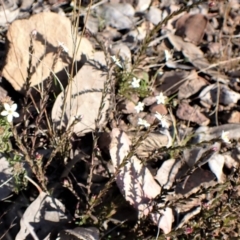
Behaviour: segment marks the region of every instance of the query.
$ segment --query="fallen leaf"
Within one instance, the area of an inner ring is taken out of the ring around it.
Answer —
[[[173,211],[171,208],[167,207],[166,209],[160,210],[160,212],[155,213],[151,213],[151,218],[155,224],[156,225],[161,229],[163,230],[164,234],[167,234],[171,232],[172,228],[172,224],[174,220]]]
[[[166,94],[167,96],[172,95],[172,94],[177,92],[180,86],[187,80],[188,76],[190,76],[190,73],[186,71],[172,71],[168,72],[165,72],[162,76],[158,76],[158,77],[154,84],[157,91],[160,92],[166,92]],[[182,81],[183,80],[185,81]]]
[[[188,121],[197,123],[197,124],[205,126],[209,124],[210,120],[203,114],[197,109],[192,107],[186,103],[185,102],[181,102],[178,106],[178,108],[176,114],[178,118]]]
[[[203,78],[197,75],[196,71],[191,71],[193,72],[189,75],[187,80],[179,87],[178,98],[179,99],[186,99],[190,97],[200,91],[203,87],[207,85],[207,81]]]
[[[209,108],[211,106],[216,104],[218,100],[218,90],[219,92],[219,104],[222,104],[226,106],[228,105],[233,106],[237,103],[240,98],[240,94],[235,92],[225,85],[219,84],[220,85],[214,84],[213,84],[204,88],[199,95],[200,100],[202,105]]]
[[[20,224],[20,229],[15,239],[20,240],[27,239],[31,237],[30,231],[36,234],[39,239],[43,239],[50,233],[54,230],[61,229],[70,219],[70,218],[66,211],[64,206],[58,199],[50,197],[47,193],[41,192],[37,198],[31,203],[25,211],[21,219]]]
[[[213,173],[209,171],[201,169],[202,168],[197,168],[188,178],[187,177],[183,183],[181,183],[177,184],[176,190],[176,194],[187,194],[189,195],[197,192],[200,188],[200,186],[207,184],[211,184],[214,181],[215,177]],[[187,197],[186,195],[185,197]]]
[[[70,230],[62,230],[59,234],[60,239],[63,240],[70,240],[70,238],[73,239],[78,240],[76,239],[83,240],[99,240],[99,231],[97,228],[93,227],[86,228],[82,227],[77,227],[77,228]]]
[[[188,61],[192,64],[202,72],[207,74],[211,76],[214,80],[219,81],[226,83],[230,82],[229,81],[228,77],[222,74],[218,71],[213,68],[209,68],[210,64],[206,58],[205,59],[204,54],[198,47],[193,44],[189,42],[184,41],[181,37],[171,34],[173,33],[168,33],[167,35],[170,42],[176,50],[182,52],[184,56],[188,59]]]
[[[182,167],[183,163],[182,161],[179,161],[175,159],[169,159],[165,161],[164,161],[162,165],[158,170],[156,175],[155,178],[160,184],[163,188],[168,189],[170,189],[175,181],[175,180],[180,168]]]
[[[176,228],[177,229],[179,229],[183,227],[186,222],[187,224],[189,220],[193,217],[200,213],[202,208],[200,206],[198,207],[186,214],[185,215],[180,222]]]
[[[213,157],[212,155],[208,161],[209,168],[211,169],[211,170],[215,175],[216,176],[219,183],[224,183],[225,179],[225,174],[224,176],[222,169],[223,171],[223,168],[225,160],[224,156],[220,154],[214,154]]]
[[[208,21],[208,20],[206,16],[202,14],[188,14],[188,13],[179,18],[176,24],[176,30],[175,34],[179,36],[180,36],[186,40],[191,42],[196,45],[197,45],[201,42],[204,35],[205,29],[207,25]]]
[[[228,132],[228,136],[230,140],[233,139],[238,140],[240,137],[240,124],[224,124],[219,126],[213,127],[199,127],[195,132],[194,138],[192,140],[193,144],[194,143],[205,141],[209,141],[213,139],[219,138],[220,140],[222,132]]]
[[[152,207],[148,205],[151,199],[155,198],[161,192],[161,188],[156,182],[150,172],[141,162],[137,157],[133,156],[126,161],[125,165],[121,167],[119,172],[116,177],[116,181],[119,188],[126,200],[138,210],[140,215],[147,215],[151,211]],[[130,150],[131,142],[128,137],[124,132],[122,132],[117,128],[113,128],[111,135],[110,154],[115,170],[122,164]]]
[[[167,135],[159,133],[149,133],[147,137],[143,140],[141,144],[136,150],[136,155],[142,158],[146,158],[154,152],[163,147],[166,147],[168,144],[170,139],[169,138]],[[128,135],[130,139],[132,139],[136,138],[136,134],[134,133],[129,132]],[[139,137],[144,134],[144,132],[140,132],[139,135]]]

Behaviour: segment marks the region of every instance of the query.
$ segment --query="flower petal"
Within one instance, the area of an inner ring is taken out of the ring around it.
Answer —
[[[7,117],[8,122],[12,122],[13,118],[12,114],[9,114]]]
[[[18,118],[19,117],[19,113],[15,112],[12,113],[13,117]]]
[[[9,111],[11,108],[9,104],[7,103],[5,103],[3,104],[6,111]]]
[[[9,113],[9,112],[5,110],[1,112],[2,117],[3,116],[7,116]]]
[[[15,102],[13,105],[12,103],[11,109],[14,113],[15,112],[17,108],[17,104]]]

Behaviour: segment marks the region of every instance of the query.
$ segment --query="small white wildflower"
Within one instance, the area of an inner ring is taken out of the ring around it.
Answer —
[[[8,122],[12,122],[14,116],[15,118],[19,117],[19,115],[16,111],[17,108],[17,104],[12,104],[11,106],[7,103],[2,104],[4,105],[5,110],[1,112],[2,117],[3,116],[7,116],[7,118]]]
[[[171,58],[172,60],[172,55],[171,54],[168,50],[164,50],[165,58],[166,62],[168,62]]]
[[[225,143],[231,143],[229,139],[229,132],[228,131],[224,132],[226,131],[222,131],[221,138]]]
[[[167,100],[167,97],[162,94],[164,93],[160,92],[160,93],[157,97],[156,95],[157,104],[165,104]]]
[[[141,118],[139,118],[138,121],[138,125],[142,125],[146,128],[150,127],[150,124],[145,120]]]
[[[135,107],[135,109],[137,112],[138,113],[142,111],[143,111],[144,107],[144,103],[140,102],[138,102],[138,103]]]
[[[132,87],[135,88],[139,88],[140,87],[140,83],[141,79],[140,79],[133,77],[133,79],[131,83]]]
[[[59,41],[58,42],[59,47],[61,47],[64,52],[68,53],[68,49],[64,43]]]
[[[119,59],[115,58],[117,57],[113,55],[112,57],[111,55],[111,57],[113,61],[118,67],[123,68],[121,64]]]
[[[155,116],[160,122],[163,128],[169,128],[170,124],[169,122],[164,115],[159,114],[161,113],[156,112]]]

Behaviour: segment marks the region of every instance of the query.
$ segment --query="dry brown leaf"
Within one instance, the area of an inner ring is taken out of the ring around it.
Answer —
[[[215,178],[214,174],[212,172],[199,168],[195,170],[190,177],[185,179],[185,181],[181,184],[177,184],[176,190],[176,194],[191,194],[196,193],[199,189],[201,185],[210,184],[212,183]]]
[[[166,135],[159,133],[149,133],[147,137],[143,140],[141,144],[136,150],[136,155],[142,158],[147,158],[153,151],[162,148],[160,147],[165,147],[168,145],[169,141],[168,135],[167,137]],[[129,132],[128,134],[130,139],[136,138],[136,134],[134,133]],[[139,136],[144,134],[144,132],[141,132]]]
[[[158,77],[155,83],[155,87],[157,91],[162,92],[166,92],[167,96],[171,95],[176,92],[177,92],[180,86],[184,83],[183,79],[187,80],[187,79],[190,75],[190,73],[186,71],[172,71],[170,72],[165,72],[162,76]]]
[[[189,75],[187,80],[179,87],[178,98],[179,99],[186,99],[197,93],[199,91],[205,86],[207,85],[207,81],[203,78],[197,75],[196,70],[192,71],[190,75]]]
[[[199,127],[195,132],[195,136],[193,139],[193,143],[205,141],[209,141],[213,139],[220,138],[223,131],[226,132],[228,132],[228,136],[230,140],[233,139],[238,140],[240,137],[240,124],[224,124],[219,126],[213,127]]]
[[[213,105],[217,104],[217,102],[218,100],[220,105],[221,104],[222,104],[226,106],[228,105],[233,106],[237,103],[240,98],[240,94],[235,92],[225,85],[219,84],[213,84],[204,88],[199,95],[200,101],[201,99],[201,104],[208,108],[212,106]],[[219,92],[219,100],[218,99],[218,90]]]
[[[61,240],[68,240],[73,239],[78,240],[76,239],[83,240],[99,240],[99,231],[97,228],[93,227],[86,228],[82,227],[77,227],[77,228],[70,230],[64,230],[59,233],[59,236]]]
[[[188,13],[179,18],[176,24],[176,30],[175,34],[182,37],[183,38],[187,41],[189,41],[196,45],[197,45],[201,42],[204,35],[205,29],[207,25],[208,21],[207,17],[205,15],[201,14],[188,14]]]
[[[159,169],[155,178],[160,184],[163,188],[168,189],[170,189],[172,186],[180,169],[184,163],[182,162],[184,161],[179,161],[175,159],[169,159],[165,161]]]
[[[167,233],[171,232],[172,226],[173,220],[174,222],[173,210],[171,208],[167,207],[166,209],[160,211],[160,213],[151,213],[151,218],[155,224],[156,225],[161,229],[163,230],[164,234],[169,234]]]
[[[30,231],[33,233],[37,234],[39,239],[43,239],[50,233],[54,230],[61,229],[63,225],[67,223],[71,219],[67,213],[63,204],[57,199],[50,197],[46,192],[41,192],[37,198],[30,204],[24,213],[21,219],[20,224],[21,227],[16,237],[16,240],[20,240],[27,239],[31,237]]]
[[[185,102],[181,102],[178,106],[178,108],[176,114],[178,118],[182,119],[187,121],[194,122],[200,125],[205,126],[209,124],[210,120],[197,109],[192,107],[186,103]]]
[[[128,159],[124,167],[121,167],[120,171],[116,177],[116,181],[119,188],[126,200],[138,210],[140,215],[147,215],[151,211],[152,207],[148,205],[149,201],[157,196],[161,192],[161,188],[156,182],[150,172],[140,161],[134,156],[130,159]],[[113,128],[111,135],[110,154],[115,169],[117,169],[126,157],[130,150],[131,142],[128,137],[125,133],[120,131],[118,128]]]
[[[189,42],[184,41],[181,37],[171,34],[173,33],[168,33],[167,35],[170,42],[177,51],[181,51],[191,64],[192,64],[202,72],[203,72],[209,75],[215,80],[221,81],[222,82],[227,83],[229,82],[228,77],[220,73],[216,70],[213,68],[209,68],[210,64],[206,58],[204,57],[204,53],[196,46],[193,44]]]
[[[185,223],[186,223],[193,217],[199,213],[200,213],[201,209],[200,205],[199,207],[198,207],[185,215],[181,221],[176,228],[177,229],[182,228]]]

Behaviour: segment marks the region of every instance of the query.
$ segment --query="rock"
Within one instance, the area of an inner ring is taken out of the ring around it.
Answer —
[[[156,97],[154,96],[150,96],[145,98],[144,98],[142,102],[146,105],[144,106],[149,106],[156,102]]]
[[[145,11],[146,10],[147,10],[151,3],[151,0],[138,0],[137,3],[136,7],[136,11],[141,12]]]
[[[162,19],[161,15],[162,13],[160,9],[153,6],[151,6],[148,12],[146,17],[148,21],[150,21],[152,24],[157,25]]]
[[[0,26],[4,27],[15,20],[18,17],[19,13],[19,9],[17,8],[13,10],[9,9],[3,9],[2,5],[1,7],[0,5]]]
[[[32,65],[33,73],[31,79],[31,86],[35,86],[45,80],[50,75],[54,60],[59,48],[59,42],[63,43],[69,51],[67,52],[62,52],[55,65],[54,72],[59,78],[60,82],[64,78],[66,79],[65,69],[72,63],[74,49],[74,45],[72,35],[72,27],[70,22],[67,18],[51,12],[45,12],[33,16],[26,20],[17,20],[10,26],[7,35],[8,45],[8,52],[2,74],[12,85],[16,91],[23,91],[23,86],[27,78],[27,70],[29,63],[29,56],[30,36],[33,31],[36,31],[36,36],[33,42],[33,47],[34,51],[32,59]],[[85,38],[76,37],[77,42],[81,41],[76,57],[76,61],[79,61],[83,58],[92,54],[92,44]]]
[[[179,105],[176,113],[178,118],[192,122],[194,122],[200,125],[205,126],[209,124],[210,120],[203,115],[198,109],[192,107],[186,103],[184,102],[180,103]]]
[[[114,45],[113,46],[111,50],[112,55],[117,55],[115,56],[119,55],[119,57],[124,64],[122,65],[125,65],[128,71],[132,70],[131,69],[131,52],[127,45],[123,43],[119,43]]]
[[[160,104],[155,104],[150,107],[150,112],[155,114],[157,112],[162,115],[164,115],[168,114],[168,111],[166,107],[164,106],[166,105]]]
[[[101,19],[103,19],[106,26],[111,26],[119,30],[130,29],[133,27],[133,23],[132,19],[134,15],[135,11],[133,7],[129,4],[124,4],[118,3],[120,4],[104,4],[96,9],[96,15]]]
[[[54,104],[52,111],[52,115],[53,123],[55,128],[70,127],[73,122],[77,120],[76,124],[74,124],[73,130],[77,135],[79,134],[93,131],[95,128],[95,120],[97,119],[100,105],[102,97],[102,92],[107,76],[106,67],[105,56],[103,52],[95,52],[92,59],[88,60],[85,64],[76,75],[73,80],[69,85],[69,92],[67,88],[65,93],[63,92],[59,94]],[[100,125],[104,123],[106,116],[106,111],[109,106],[109,95],[104,101],[105,105],[101,111],[102,117],[99,123]],[[64,96],[65,94],[66,101],[64,101]]]
[[[20,6],[21,11],[27,11],[31,10],[32,5],[34,2],[34,0],[22,0],[21,3],[21,8]]]

